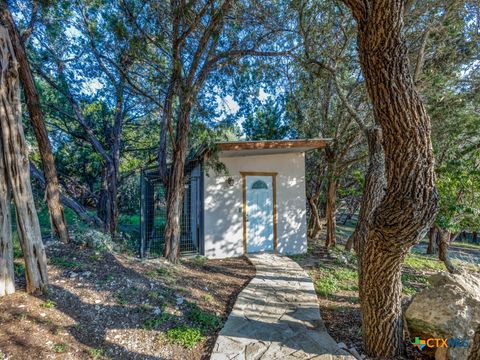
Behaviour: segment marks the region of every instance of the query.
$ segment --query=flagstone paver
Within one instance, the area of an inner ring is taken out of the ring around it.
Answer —
[[[354,360],[353,356],[340,349],[334,339],[328,334],[320,315],[317,299],[312,281],[299,265],[287,257],[281,257],[270,254],[257,254],[248,256],[256,268],[256,276],[239,295],[233,309],[220,333],[213,350],[211,360],[221,360],[225,359],[246,360],[260,359],[264,360],[279,359]]]

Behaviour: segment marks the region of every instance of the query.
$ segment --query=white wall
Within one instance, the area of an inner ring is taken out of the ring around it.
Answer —
[[[277,253],[282,254],[292,254],[305,253],[307,249],[306,228],[306,205],[304,153],[288,153],[271,155],[235,157],[224,157],[220,155],[220,159],[226,166],[229,172],[228,176],[215,176],[213,170],[208,171],[210,176],[204,175],[204,232],[205,256],[212,258],[219,258],[243,255],[244,250],[243,245],[242,182],[241,172],[278,172],[276,185],[277,191]],[[228,177],[234,178],[234,186],[228,186],[226,181]]]

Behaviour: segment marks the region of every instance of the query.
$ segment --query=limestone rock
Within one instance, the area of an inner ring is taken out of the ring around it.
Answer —
[[[464,272],[460,274],[451,274],[443,272],[432,276],[429,280],[432,287],[424,290],[415,296],[405,312],[407,324],[412,338],[417,336],[424,339],[433,338],[454,338],[467,339],[471,347],[475,327],[480,323],[480,275]],[[469,348],[459,347],[449,347],[446,355],[449,360],[467,360]],[[438,348],[439,354],[446,349]]]

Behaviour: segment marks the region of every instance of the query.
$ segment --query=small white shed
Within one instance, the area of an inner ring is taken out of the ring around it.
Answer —
[[[217,145],[219,159],[226,167],[228,174],[220,176],[203,173],[203,229],[200,249],[202,254],[210,258],[220,258],[243,255],[258,252],[271,252],[281,254],[298,254],[307,252],[307,244],[305,170],[305,151],[326,147],[326,141],[322,139],[305,140],[224,142]]]
[[[212,153],[206,150],[199,152],[187,167],[185,191],[181,223],[180,251],[184,254],[200,254],[210,258],[220,258],[240,256],[258,252],[270,252],[280,254],[298,254],[305,253],[307,249],[305,170],[305,152],[325,147],[328,140],[322,139],[311,139],[307,140],[289,140],[222,142],[216,144],[218,160],[225,165],[227,173],[219,175],[205,166]],[[140,248],[141,256],[158,256],[163,253],[166,206],[165,192],[161,183],[156,169],[145,169],[142,173],[141,243]]]

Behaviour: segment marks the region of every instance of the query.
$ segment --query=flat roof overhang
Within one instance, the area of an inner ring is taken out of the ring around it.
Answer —
[[[221,152],[221,156],[226,157],[248,156],[259,155],[281,154],[284,153],[298,153],[318,149],[325,148],[330,140],[331,139],[297,139],[293,140],[284,140],[250,141],[217,142],[216,145],[217,150]]]

